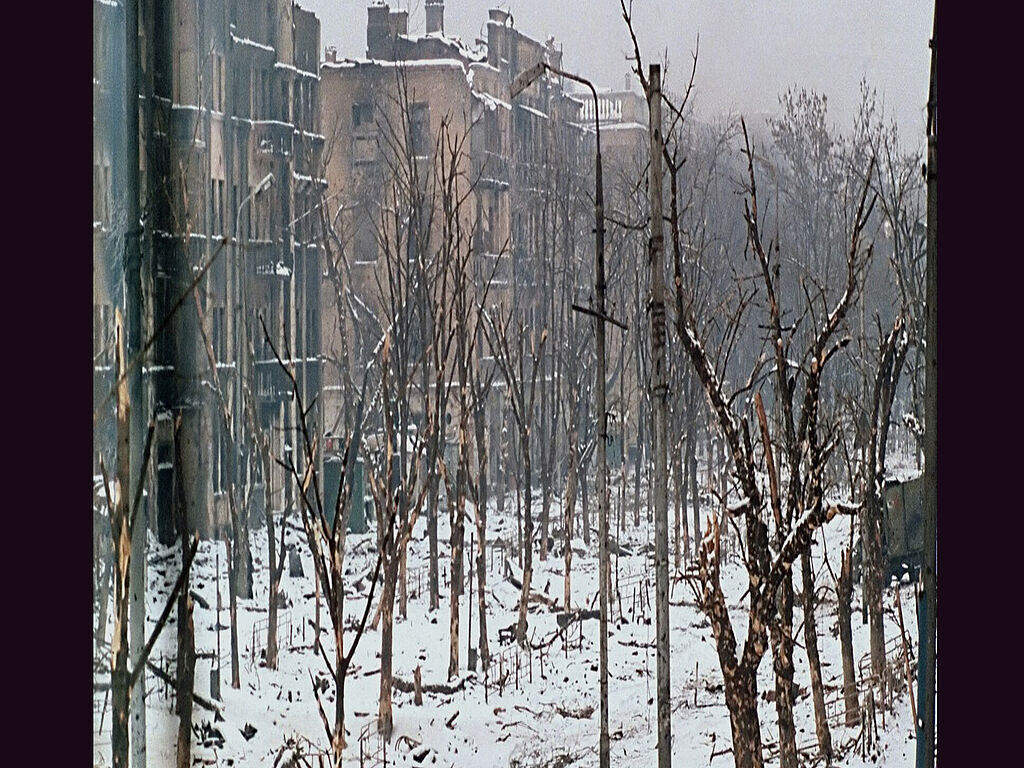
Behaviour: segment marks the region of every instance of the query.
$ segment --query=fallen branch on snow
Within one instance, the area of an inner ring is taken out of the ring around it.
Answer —
[[[465,686],[468,680],[474,678],[475,675],[470,674],[460,678],[455,684],[431,683],[426,683],[421,686],[421,691],[425,693],[433,693],[450,695],[462,690]],[[392,687],[406,693],[414,693],[415,689],[414,682],[404,680],[397,675],[392,674]]]
[[[176,686],[177,682],[173,679],[171,675],[156,665],[154,662],[147,660],[146,665],[158,678],[170,685]],[[217,706],[197,693],[193,692],[192,696],[194,701],[202,707],[219,715],[221,712]]]

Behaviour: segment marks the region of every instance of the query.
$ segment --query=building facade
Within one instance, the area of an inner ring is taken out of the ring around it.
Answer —
[[[451,151],[453,135],[461,141],[457,180],[467,193],[459,214],[462,229],[470,234],[475,301],[500,317],[511,311],[523,328],[565,333],[567,306],[593,294],[594,109],[591,94],[549,72],[512,99],[509,85],[517,75],[540,61],[561,69],[563,56],[553,37],[542,42],[516,28],[508,10],[489,10],[485,37],[470,45],[445,33],[443,0],[426,2],[424,34],[410,34],[408,11],[392,9],[379,0],[366,7],[366,57],[341,57],[329,46],[322,68],[321,118],[327,146],[325,173],[337,248],[328,254],[322,306],[326,425],[341,432],[350,417],[361,374],[377,353],[385,333],[397,338],[416,333],[424,321],[393,295],[395,264],[413,262],[409,247],[400,254],[389,213],[412,227],[418,216],[402,212],[395,191],[415,175],[429,198],[442,164],[436,154]],[[613,137],[601,130],[606,152],[616,162],[647,142],[643,97],[625,91],[602,93],[602,129],[616,124]],[[487,407],[491,465],[497,471],[505,405],[504,381],[496,375]],[[409,242],[436,256],[446,223],[437,215]],[[565,386],[555,343],[546,346],[539,387]],[[558,415],[540,410],[538,434],[551,435]],[[483,338],[479,338],[479,366],[495,366]],[[447,442],[453,442],[456,415],[448,427]],[[413,403],[412,420],[423,419],[423,411]],[[424,382],[419,396],[430,393]]]
[[[319,306],[321,263],[315,203],[320,197],[316,175],[324,142],[319,132],[319,70],[320,26],[316,17],[288,0],[177,0],[165,3],[143,0],[140,4],[140,176],[142,227],[143,338],[153,340],[142,359],[147,413],[157,423],[148,485],[150,523],[164,542],[174,539],[176,506],[180,502],[191,527],[208,536],[228,526],[227,494],[233,487],[244,514],[258,514],[264,499],[261,488],[269,482],[275,508],[285,505],[292,492],[287,474],[276,466],[267,479],[253,451],[252,434],[261,430],[270,436],[274,456],[289,456],[295,443],[296,400],[272,350],[292,365],[304,403],[318,402],[320,386]],[[124,14],[116,0],[94,1],[94,325],[96,381],[109,376],[112,308],[123,303],[119,275],[125,229],[103,223],[116,221],[129,164],[124,159],[123,114]],[[106,434],[109,406],[96,415],[95,455],[113,450]],[[96,383],[98,403],[106,383]]]

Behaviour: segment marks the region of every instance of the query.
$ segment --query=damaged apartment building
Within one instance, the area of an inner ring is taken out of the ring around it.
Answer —
[[[329,249],[322,301],[326,428],[342,434],[364,369],[376,362],[385,334],[408,342],[408,359],[429,346],[429,315],[415,299],[412,284],[417,280],[414,264],[437,259],[448,217],[423,215],[453,165],[445,156],[459,146],[456,179],[466,198],[457,215],[461,229],[471,237],[472,271],[477,297],[497,318],[514,307],[515,322],[533,330],[551,326],[559,309],[593,293],[594,104],[590,94],[549,72],[512,99],[509,84],[520,73],[541,61],[561,69],[563,52],[552,37],[542,42],[519,30],[510,11],[494,8],[487,14],[486,37],[469,44],[445,32],[443,0],[426,0],[423,33],[409,33],[409,12],[378,1],[366,7],[366,56],[345,58],[329,46],[321,70],[321,118],[327,146],[326,173],[335,248]],[[602,137],[625,162],[647,143],[646,101],[628,90],[600,94]],[[497,472],[505,408],[502,376],[497,375],[486,407],[492,471]],[[547,345],[540,375],[541,386],[557,386],[556,351]],[[410,392],[410,420],[420,422],[425,418],[420,397],[431,389],[426,383]],[[494,366],[485,341],[479,338],[479,366]],[[406,285],[398,286],[394,278],[398,264],[408,264]],[[550,434],[552,415],[542,413],[539,434]],[[447,424],[447,442],[454,441],[455,418]],[[616,136],[606,140],[604,129],[614,123]]]
[[[319,403],[321,390],[319,301],[322,265],[317,206],[322,197],[319,66],[320,24],[316,16],[288,0],[139,0],[140,159],[143,339],[153,339],[143,358],[144,413],[157,424],[147,484],[149,524],[164,543],[173,540],[179,501],[191,527],[208,537],[229,527],[227,494],[233,485],[244,514],[261,515],[266,483],[275,509],[283,507],[295,492],[287,473],[274,463],[267,478],[254,449],[254,435],[267,435],[273,456],[303,461],[302,450],[294,450],[297,400],[273,350],[292,366],[304,404]],[[93,244],[94,364],[94,475],[101,455],[109,468],[113,451],[112,406],[103,400],[113,383],[114,307],[124,306],[121,267],[126,225],[121,216],[126,163],[124,120],[124,9],[116,0],[94,0],[94,205]]]
[[[143,339],[153,339],[143,358],[144,412],[157,426],[147,482],[149,523],[162,541],[172,540],[179,499],[192,526],[208,537],[229,526],[228,492],[233,486],[243,513],[261,517],[267,484],[273,509],[287,508],[297,493],[288,473],[274,462],[265,478],[253,437],[268,436],[272,455],[302,467],[305,457],[297,434],[298,402],[273,350],[291,364],[314,438],[330,453],[351,417],[357,384],[397,321],[412,355],[427,348],[425,314],[405,308],[389,287],[388,266],[436,253],[443,228],[433,183],[441,156],[461,147],[448,171],[465,194],[455,218],[471,252],[474,289],[496,318],[511,308],[526,328],[552,327],[558,308],[592,295],[594,111],[591,97],[550,72],[512,99],[510,82],[540,60],[561,68],[563,53],[552,37],[541,42],[520,30],[508,10],[490,9],[484,38],[468,44],[445,32],[444,2],[426,0],[424,32],[409,33],[409,13],[376,1],[366,8],[366,57],[349,58],[328,47],[321,63],[320,20],[289,0],[140,0],[140,159]],[[94,0],[94,222],[93,226],[94,476],[102,456],[109,469],[113,453],[114,309],[123,305],[125,139],[124,120],[124,10],[119,0]],[[599,92],[606,186],[616,152],[626,167],[647,140],[644,100],[629,89]],[[502,377],[497,375],[486,406],[491,469],[497,473],[502,429],[507,429]],[[559,367],[551,344],[545,350],[539,386],[556,386]],[[420,386],[409,396],[412,419],[423,417]],[[494,366],[484,339],[476,340],[479,366]],[[540,434],[551,434],[553,417],[542,413]],[[398,210],[402,190],[414,204]]]

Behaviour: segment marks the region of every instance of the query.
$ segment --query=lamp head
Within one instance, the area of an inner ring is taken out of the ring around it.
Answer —
[[[529,68],[514,78],[510,85],[510,94],[513,99],[538,79],[547,67],[546,63],[542,61]]]
[[[273,173],[269,173],[260,180],[254,192],[254,196],[262,193],[272,186],[274,179]]]

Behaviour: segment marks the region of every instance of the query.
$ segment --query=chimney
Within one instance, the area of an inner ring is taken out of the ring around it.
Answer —
[[[329,63],[337,63],[337,50],[335,46],[327,46],[325,49],[325,61]]]
[[[391,35],[394,38],[398,36],[404,36],[408,34],[408,10],[396,10],[390,12],[389,18]]]
[[[443,0],[427,0],[425,5],[426,23],[426,33],[444,33],[444,4]]]
[[[508,12],[498,8],[493,8],[488,10],[489,16],[487,27],[487,48],[488,64],[495,67],[499,67],[503,53],[503,49],[508,33],[505,27],[509,16]]]
[[[377,2],[367,8],[367,57],[371,59],[379,59],[386,58],[387,45],[390,34],[389,14],[390,10],[386,3]]]

